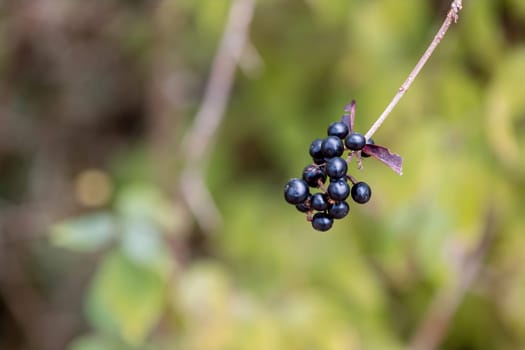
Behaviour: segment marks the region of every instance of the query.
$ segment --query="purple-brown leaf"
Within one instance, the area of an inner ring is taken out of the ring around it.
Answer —
[[[388,166],[393,170],[400,175],[402,175],[402,164],[403,160],[400,155],[391,153],[388,148],[372,144],[366,144],[362,150],[362,151],[375,158],[379,160]]]
[[[352,100],[351,103],[347,104],[344,109],[344,113],[341,120],[344,123],[348,126],[350,132],[353,132],[354,130],[355,113],[356,109],[356,104],[355,100]]]

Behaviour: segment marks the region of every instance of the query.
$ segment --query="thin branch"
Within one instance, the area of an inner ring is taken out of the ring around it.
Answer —
[[[206,233],[212,233],[222,222],[221,216],[216,206],[212,196],[205,183],[203,171],[202,169],[187,168],[183,172],[180,179],[181,191],[183,197],[189,209],[193,214],[202,231]]]
[[[232,4],[221,42],[214,59],[203,99],[194,121],[193,125],[187,134],[184,144],[188,162],[198,162],[202,160],[205,154],[210,148],[213,142],[213,137],[223,117],[233,83],[236,68],[240,61],[242,54],[247,43],[247,35],[253,15],[256,0],[235,0]]]
[[[371,127],[365,135],[366,139],[369,139],[379,128],[409,88],[423,67],[445,35],[453,21],[455,24],[459,17],[459,12],[462,8],[462,0],[454,0],[446,17],[444,22],[438,31],[433,40],[416,65],[405,81],[398,90],[397,94],[395,95],[393,99],[373,125]]]
[[[181,177],[181,185],[182,193],[185,199],[202,229],[206,232],[213,230],[220,221],[220,215],[204,182],[204,160],[210,152],[214,142],[216,132],[223,118],[234,80],[236,69],[247,44],[248,30],[252,21],[256,0],[234,0],[231,6],[223,35],[214,59],[202,102],[195,118],[193,125],[187,133],[182,146],[186,156],[186,164]]]
[[[429,306],[425,316],[412,339],[409,348],[411,350],[432,350],[437,348],[446,336],[448,327],[453,317],[468,291],[479,275],[483,267],[485,258],[492,244],[496,233],[494,208],[490,207],[486,215],[485,225],[477,243],[470,253],[466,254],[456,273],[457,279],[454,284],[448,286],[437,292]]]

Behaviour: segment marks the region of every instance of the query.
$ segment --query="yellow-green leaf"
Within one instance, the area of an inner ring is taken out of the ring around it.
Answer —
[[[167,280],[165,274],[153,269],[140,265],[135,264],[119,252],[113,252],[106,257],[100,266],[94,278],[88,298],[87,309],[88,316],[93,325],[99,328],[117,333],[130,345],[139,346],[143,343],[151,330],[159,320],[165,300],[165,291]]]
[[[70,249],[75,251],[90,252],[94,251],[100,248],[110,241],[115,236],[116,232],[115,221],[113,216],[107,213],[96,213],[66,220],[53,225],[50,230],[50,239],[53,244],[59,247]]]

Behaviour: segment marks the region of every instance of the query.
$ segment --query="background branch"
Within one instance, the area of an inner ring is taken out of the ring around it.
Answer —
[[[181,178],[181,184],[182,194],[200,226],[206,232],[211,232],[220,222],[220,214],[204,181],[204,161],[213,144],[217,130],[223,118],[235,76],[235,72],[247,43],[247,37],[255,6],[255,0],[234,0],[231,6],[223,35],[214,59],[203,99],[197,113],[193,124],[185,136],[182,148],[186,155],[185,165]]]
[[[436,349],[445,337],[451,321],[454,315],[469,289],[477,278],[483,267],[484,260],[490,248],[496,234],[494,209],[490,207],[486,215],[485,225],[476,245],[470,252],[466,253],[456,273],[457,278],[454,284],[445,287],[436,293],[426,313],[410,343],[409,349],[414,350],[429,350]]]

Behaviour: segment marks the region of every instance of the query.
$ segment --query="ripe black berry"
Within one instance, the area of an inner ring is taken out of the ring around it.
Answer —
[[[345,123],[341,122],[335,122],[331,124],[330,124],[327,130],[328,137],[329,136],[335,136],[341,138],[339,139],[344,139],[348,134],[349,133],[349,129],[347,125]]]
[[[348,166],[345,160],[339,157],[337,157],[330,159],[326,164],[326,174],[333,179],[337,179],[346,176]]]
[[[305,201],[296,205],[296,209],[301,212],[305,213],[311,210],[311,196],[309,196]]]
[[[311,207],[316,210],[321,211],[328,209],[329,205],[328,199],[324,193],[316,193],[312,196],[311,201]]]
[[[309,194],[308,186],[306,182],[296,178],[292,178],[294,179],[289,180],[284,189],[284,196],[286,201],[291,204],[299,204],[305,201]]]
[[[294,205],[298,211],[304,214],[315,230],[326,231],[332,227],[334,221],[348,216],[350,209],[348,198],[350,195],[355,202],[363,204],[369,201],[371,197],[371,190],[369,185],[364,182],[359,182],[348,172],[349,162],[356,154],[359,168],[361,168],[361,157],[366,158],[372,156],[377,158],[397,172],[401,174],[402,159],[399,155],[393,154],[385,147],[373,146],[374,142],[371,138],[367,140],[365,135],[352,131],[355,119],[355,100],[345,106],[345,113],[339,122],[331,123],[327,129],[328,136],[322,139],[315,139],[311,143],[308,151],[314,162],[303,169],[302,178],[296,178],[290,179],[284,188],[284,197],[287,202]],[[313,196],[310,192],[310,187],[317,188]],[[344,156],[345,151],[348,156]]]
[[[350,209],[348,203],[344,201],[339,201],[341,202],[337,202],[330,206],[329,211],[328,209],[328,214],[335,219],[341,219],[348,215]]]
[[[330,182],[330,183],[328,187],[327,192],[330,198],[336,201],[341,201],[345,200],[348,196],[350,192],[350,188],[345,179],[340,179]]]
[[[331,218],[328,214],[322,213],[317,213],[313,216],[312,223],[313,228],[319,231],[326,231],[330,229],[332,227],[333,223],[333,218]]]
[[[314,165],[309,165],[304,168],[302,176],[303,180],[311,187],[319,187],[318,180],[321,180],[322,183],[324,183],[326,179],[326,175],[324,171],[319,167]]]
[[[361,204],[368,202],[371,196],[371,189],[367,183],[363,182],[356,182],[358,183],[354,184],[351,190],[351,195],[354,201]]]
[[[329,158],[337,157],[341,156],[344,150],[344,147],[342,142],[341,139],[335,136],[329,136],[323,140],[321,148],[323,153],[324,157]]]
[[[353,132],[347,136],[345,140],[345,144],[347,148],[354,151],[358,151],[362,149],[366,143],[366,139],[365,138],[362,134],[354,132]]]
[[[369,144],[374,145],[375,144],[372,138],[371,138],[366,141],[366,144]],[[362,151],[361,156],[367,158],[371,156],[364,151]]]
[[[309,149],[309,153],[312,158],[317,159],[324,159],[323,153],[321,148],[323,140],[321,139],[315,139],[311,144]]]

